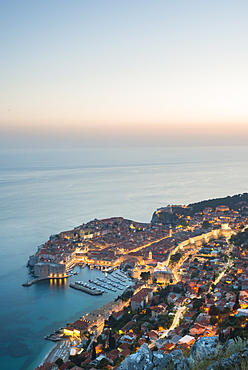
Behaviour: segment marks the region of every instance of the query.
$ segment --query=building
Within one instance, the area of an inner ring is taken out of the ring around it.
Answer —
[[[163,263],[158,263],[156,267],[153,272],[152,276],[154,281],[156,281],[157,284],[165,284],[170,283],[170,282],[172,278],[172,274],[169,268]]]
[[[65,266],[64,264],[51,263],[47,262],[39,262],[34,265],[34,275],[38,277],[63,277],[66,275]]]
[[[153,293],[153,289],[148,288],[144,288],[137,292],[131,299],[131,309],[134,310],[138,309],[139,308],[144,308],[148,302],[149,301],[152,299]]]

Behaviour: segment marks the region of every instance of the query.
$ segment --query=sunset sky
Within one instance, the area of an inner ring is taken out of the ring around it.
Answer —
[[[248,33],[248,0],[231,1],[227,0],[194,1],[190,0],[36,0],[7,0],[0,3],[0,28],[1,48],[0,71],[0,145],[5,148],[28,146],[32,147],[126,145],[193,145],[204,144],[247,145],[248,129],[248,59],[247,37]]]

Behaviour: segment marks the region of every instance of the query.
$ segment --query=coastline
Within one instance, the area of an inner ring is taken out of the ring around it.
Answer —
[[[64,362],[68,361],[70,354],[71,345],[71,341],[67,338],[66,340],[66,338],[57,342],[44,357],[41,363],[41,365],[42,365],[48,362],[55,362],[58,358],[62,358]],[[108,302],[98,308],[100,309],[105,306],[110,304],[111,302],[115,303],[115,301],[113,301],[113,297],[109,297],[109,298]],[[88,311],[89,316],[90,314],[95,311]]]
[[[47,353],[43,359],[41,363],[41,365],[42,365],[47,362],[51,362],[51,360],[55,353],[58,348],[59,343],[56,343],[48,353],[47,351]]]
[[[65,339],[66,340],[62,340],[56,343],[53,348],[49,351],[42,361],[42,365],[46,363],[46,362],[50,362],[54,363],[58,358],[62,358],[64,362],[68,360],[70,353],[70,343],[69,341]]]

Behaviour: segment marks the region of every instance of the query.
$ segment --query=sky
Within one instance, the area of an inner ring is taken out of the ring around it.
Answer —
[[[2,148],[31,147],[135,146],[218,145],[247,145],[248,129],[248,54],[247,44],[248,26],[247,18],[248,10],[248,0],[231,1],[227,0],[194,1],[190,0],[37,0],[1,0],[0,5],[0,144]]]

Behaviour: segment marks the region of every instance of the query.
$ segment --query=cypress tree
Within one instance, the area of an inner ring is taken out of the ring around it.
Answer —
[[[96,359],[96,351],[95,347],[95,345],[96,347],[95,342],[93,342],[93,345],[91,358],[92,360]]]
[[[240,308],[239,299],[239,291],[236,296],[236,298],[235,303],[233,307],[233,310],[238,310],[236,309]]]
[[[116,347],[116,343],[115,339],[112,335],[111,331],[110,329],[109,336],[109,348],[111,349],[115,349]]]

